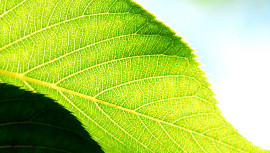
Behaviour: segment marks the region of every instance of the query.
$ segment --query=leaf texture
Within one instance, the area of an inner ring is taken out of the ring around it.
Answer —
[[[49,153],[69,153],[73,152],[88,153],[102,153],[101,147],[92,139],[82,126],[80,122],[68,111],[58,104],[53,100],[42,95],[23,90],[17,87],[0,83],[0,105],[1,103],[0,112],[0,153],[40,153],[44,152]]]
[[[139,152],[143,153],[150,152],[235,152],[268,152],[253,145],[238,133],[221,115],[206,78],[200,69],[191,48],[178,36],[162,23],[156,20],[154,16],[144,10],[137,4],[129,0],[23,0],[19,1],[0,1],[0,6],[5,6],[0,17],[0,79],[4,82],[23,87],[25,89],[45,94],[56,100],[80,119],[87,130],[106,152]]]

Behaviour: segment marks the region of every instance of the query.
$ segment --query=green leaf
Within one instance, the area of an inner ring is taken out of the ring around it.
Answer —
[[[69,152],[91,153],[103,152],[100,147],[89,135],[82,126],[80,122],[64,108],[53,100],[42,95],[23,90],[13,86],[4,84],[0,84],[0,101],[1,105],[0,110],[0,153],[7,152],[7,153],[24,152],[28,153],[33,152],[52,152],[56,153]]]
[[[152,15],[130,0],[23,0],[19,0],[14,5],[14,1],[1,1],[2,8],[0,18],[0,77],[2,81],[34,91],[45,94],[54,99],[79,118],[87,130],[106,152],[205,152],[267,152],[253,145],[238,133],[221,115],[206,78],[200,69],[191,48],[163,24],[155,19]]]

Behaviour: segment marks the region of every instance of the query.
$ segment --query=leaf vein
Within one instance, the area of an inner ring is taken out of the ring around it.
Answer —
[[[195,96],[184,96],[182,97],[175,97],[164,99],[159,100],[155,101],[142,105],[135,109],[133,110],[136,111],[146,106],[157,103],[169,100],[183,99],[186,98],[197,97]]]
[[[87,117],[96,124],[102,128],[100,125],[99,125],[82,111],[61,92],[63,92],[77,96],[96,102],[121,110],[132,113],[139,116],[144,117],[150,120],[156,121],[156,122],[165,124],[184,130],[191,133],[194,133],[203,137],[214,141],[234,149],[239,151],[249,153],[245,151],[235,147],[232,145],[213,138],[191,130],[174,124],[164,121],[160,120],[150,116],[136,112],[133,110],[128,109],[123,107],[112,104],[108,102],[103,101],[87,95],[83,94],[64,88],[56,86],[55,85],[51,83],[45,82],[19,74],[14,72],[10,72],[5,70],[0,69],[0,74],[16,78],[34,83],[47,87],[54,89],[61,93],[68,101],[71,105],[84,115]],[[107,131],[107,133],[111,135],[113,134],[111,134]],[[102,130],[104,130],[106,131],[105,129]]]
[[[174,56],[159,54],[155,54],[157,55],[146,55],[134,56],[121,58],[112,60],[97,64],[81,70],[67,76],[63,78],[55,83],[56,85],[69,78],[83,72],[99,66],[104,65],[115,62],[124,60],[137,58],[150,57],[162,56],[167,57],[176,57]],[[179,57],[177,58],[182,58],[187,59],[184,57]]]
[[[92,122],[95,124],[106,133],[107,133],[113,138],[118,141],[125,146],[129,148],[127,145],[117,138],[115,136],[105,129],[91,118],[83,111],[79,108],[67,97],[61,92],[63,91],[59,91],[58,89],[58,91],[61,95],[62,96],[69,102],[67,103],[70,103],[73,107],[74,108],[80,112],[80,113],[86,117]]]
[[[96,14],[84,15],[73,18],[59,22],[55,24],[42,28],[34,32],[29,34],[14,41],[6,45],[1,48],[0,47],[0,51],[1,51],[17,43],[22,41],[27,38],[31,37],[31,36],[46,30],[59,25],[72,21],[74,21],[81,18],[95,16],[108,14],[106,15],[113,15],[128,14],[133,14],[131,13],[98,13]]]
[[[191,134],[196,143],[199,147],[202,151],[203,149],[203,152],[207,153],[199,143],[193,134],[192,132]]]
[[[179,148],[186,153],[187,152],[183,147],[182,149],[181,145],[176,142],[167,131],[159,121],[159,123],[160,125],[163,130],[167,135]]]
[[[166,76],[161,76],[149,77],[135,80],[123,83],[124,84],[121,84],[111,87],[100,92],[94,96],[93,97],[95,98],[102,94],[103,94],[103,93],[116,88],[127,85],[133,83],[142,81],[152,79],[164,78],[169,77],[186,77],[196,80],[200,85],[201,83],[199,81],[192,77],[184,75],[164,75]]]
[[[7,11],[6,11],[0,15],[0,19],[6,14],[10,12],[21,5],[28,0],[24,0],[22,1],[16,5],[12,8]]]
[[[125,133],[133,139],[138,143],[148,150],[152,152],[153,152],[153,151],[138,140],[131,135],[124,129],[115,122],[108,114],[104,112],[104,110],[100,108],[100,106],[96,103],[98,102],[94,102],[98,109],[110,120],[112,120],[110,121],[114,124]]]
[[[141,122],[150,134],[151,135],[161,144],[161,146],[165,145],[153,134],[145,124],[141,119],[140,116],[137,116]],[[169,152],[168,148],[165,149]]]
[[[28,73],[30,73],[32,71],[42,67],[49,64],[61,59],[67,56],[75,53],[86,48],[93,46],[97,44],[101,44],[100,43],[109,41],[115,39],[119,38],[126,37],[134,35],[138,35],[136,34],[126,34],[128,35],[123,35],[115,37],[114,37],[100,41],[99,41],[95,43],[90,44],[81,48],[75,50],[60,56],[59,57],[52,60],[50,60],[42,64],[36,66],[28,70],[21,74],[26,75]]]
[[[174,122],[173,120],[173,124],[181,120],[188,118],[200,116],[207,115],[216,115],[213,113],[199,113],[201,114],[196,114],[192,115],[184,116],[180,118],[175,120]]]

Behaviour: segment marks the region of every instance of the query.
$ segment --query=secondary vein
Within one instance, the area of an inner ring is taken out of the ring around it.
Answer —
[[[28,81],[34,83],[51,88],[56,90],[70,94],[84,98],[90,100],[94,102],[100,103],[111,107],[114,108],[128,112],[139,116],[147,118],[150,120],[156,121],[156,122],[165,124],[181,129],[201,136],[208,139],[212,140],[221,144],[242,152],[248,153],[248,152],[230,145],[221,141],[202,134],[195,131],[190,130],[180,126],[161,120],[155,118],[144,114],[139,113],[129,109],[106,102],[84,94],[80,93],[64,88],[57,86],[54,84],[46,82],[32,78],[25,76],[21,74],[4,70],[0,69],[0,74],[11,77],[20,79],[21,80]]]

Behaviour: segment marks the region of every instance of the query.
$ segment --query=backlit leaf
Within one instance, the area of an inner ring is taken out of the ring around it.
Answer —
[[[152,15],[130,0],[22,0],[18,1],[0,1],[1,10],[0,21],[0,79],[5,82],[22,87],[26,89],[45,94],[54,99],[76,115],[96,141],[104,148],[105,152],[162,152],[267,152],[253,145],[243,137],[222,117],[204,74],[199,68],[191,48],[163,24],[155,19]]]

